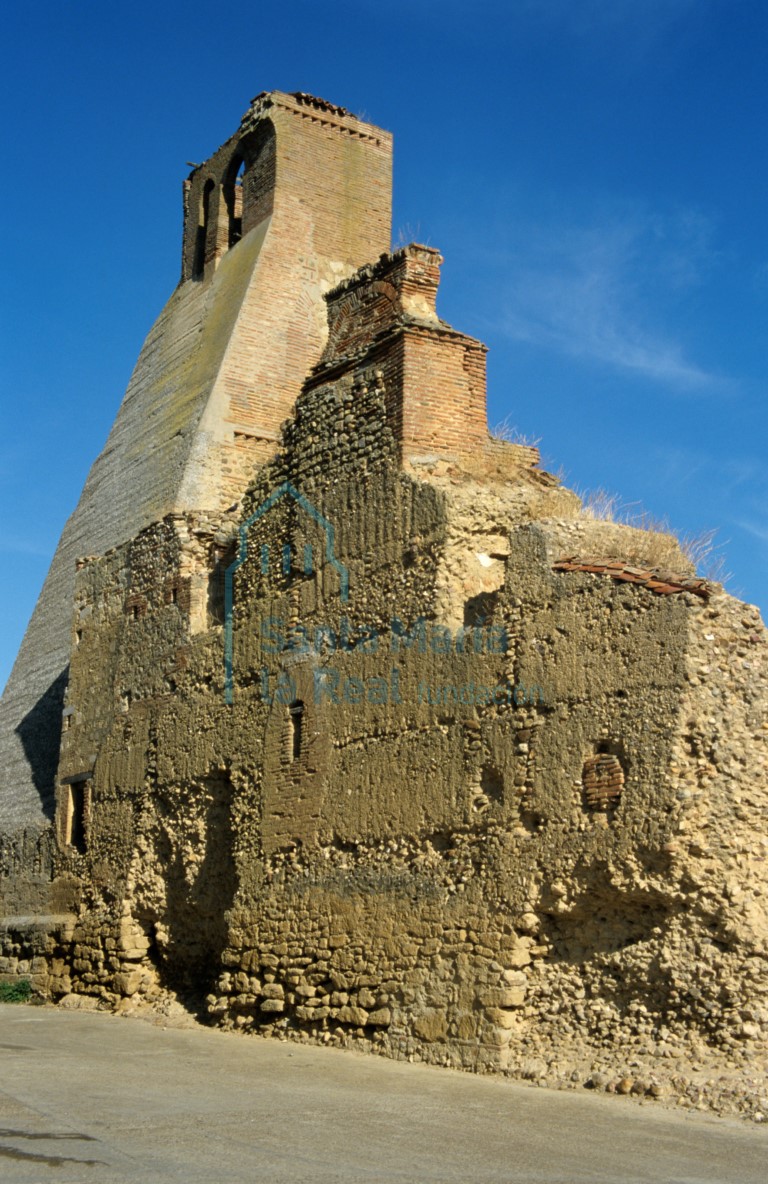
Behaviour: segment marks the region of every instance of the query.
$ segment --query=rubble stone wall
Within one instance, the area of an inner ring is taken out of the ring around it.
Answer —
[[[554,569],[564,535],[609,558],[641,549],[635,530],[577,520],[570,493],[543,484],[525,466],[506,490],[491,490],[466,473],[420,481],[401,472],[385,392],[368,371],[306,391],[285,431],[284,447],[253,485],[241,510],[248,552],[234,574],[233,703],[225,702],[224,629],[215,619],[215,574],[222,553],[231,561],[241,538],[233,519],[172,518],[78,573],[78,613],[109,645],[88,646],[85,627],[72,662],[69,705],[74,709],[62,774],[80,769],[87,749],[96,749],[86,851],[61,847],[58,872],[79,879],[84,895],[70,962],[70,989],[115,1002],[173,987],[223,1024],[361,1046],[442,1063],[526,1073],[553,1060],[666,1052],[744,1057],[765,1041],[763,870],[765,632],[755,612],[717,591],[664,595],[599,574]],[[318,525],[288,493],[255,519],[272,492],[288,484],[335,526],[335,558],[349,571],[346,601]],[[194,587],[206,588],[211,612],[205,628],[192,629]],[[586,768],[610,770],[603,795],[591,793]],[[319,564],[309,575],[300,565],[308,542]],[[295,702],[302,703],[300,744],[294,748]]]

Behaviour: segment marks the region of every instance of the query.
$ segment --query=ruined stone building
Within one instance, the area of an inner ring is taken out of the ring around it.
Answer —
[[[224,1025],[365,1046],[449,1064],[524,1072],[530,1063],[664,1049],[742,1061],[766,1048],[767,634],[757,611],[698,577],[672,537],[590,518],[575,495],[539,467],[537,449],[493,438],[486,427],[485,346],[443,322],[435,311],[441,255],[417,244],[390,253],[391,135],[311,95],[274,92],[257,96],[234,135],[185,181],[182,278],[145,342],[112,431],[66,526],[3,699],[0,745],[0,974],[27,974],[42,995],[91,997],[115,1006],[172,992]]]

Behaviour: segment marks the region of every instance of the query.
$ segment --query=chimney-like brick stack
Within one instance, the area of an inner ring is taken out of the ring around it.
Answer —
[[[360,270],[327,294],[329,329],[328,341],[321,362],[315,369],[307,386],[315,386],[341,374],[372,367],[381,371],[386,391],[388,414],[405,462],[429,455],[460,461],[482,455],[489,443],[486,413],[485,345],[452,329],[438,317],[435,306],[442,258],[434,248],[412,244]]]

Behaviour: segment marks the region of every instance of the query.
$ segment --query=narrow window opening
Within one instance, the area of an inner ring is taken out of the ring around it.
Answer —
[[[303,723],[304,705],[302,701],[296,700],[290,704],[288,709],[290,722],[290,733],[289,754],[291,762],[295,762],[300,758],[302,751],[302,743]]]
[[[65,843],[82,854],[86,851],[86,814],[90,794],[88,782],[84,780],[72,783],[67,786],[66,815],[65,822]]]
[[[228,218],[228,248],[233,247],[242,238],[243,200],[243,185],[245,173],[245,161],[239,157],[235,157],[230,166],[227,181],[224,188],[224,195],[226,203]]]
[[[214,548],[212,555],[212,568],[208,578],[207,601],[207,617],[209,626],[221,625],[225,624],[226,608],[226,571],[236,559],[238,547],[238,538],[225,547]]]
[[[198,218],[198,225],[196,234],[194,262],[193,267],[193,278],[202,278],[205,268],[207,240],[210,217],[211,196],[214,188],[214,181],[209,179],[205,184],[201,195]]]

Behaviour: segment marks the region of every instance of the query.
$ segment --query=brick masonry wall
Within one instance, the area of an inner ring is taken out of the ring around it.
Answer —
[[[485,346],[456,334],[409,328],[405,331],[403,343],[402,441],[405,456],[429,452],[458,456],[482,450],[488,441],[485,376]]]
[[[477,466],[493,464],[501,442],[490,440],[486,418],[485,347],[479,342],[454,331],[437,317],[436,302],[441,256],[432,249],[413,244],[362,269],[328,294],[329,336],[323,356],[307,386],[368,366],[380,372],[390,421],[404,462],[430,454]],[[511,467],[539,459],[508,449]]]

